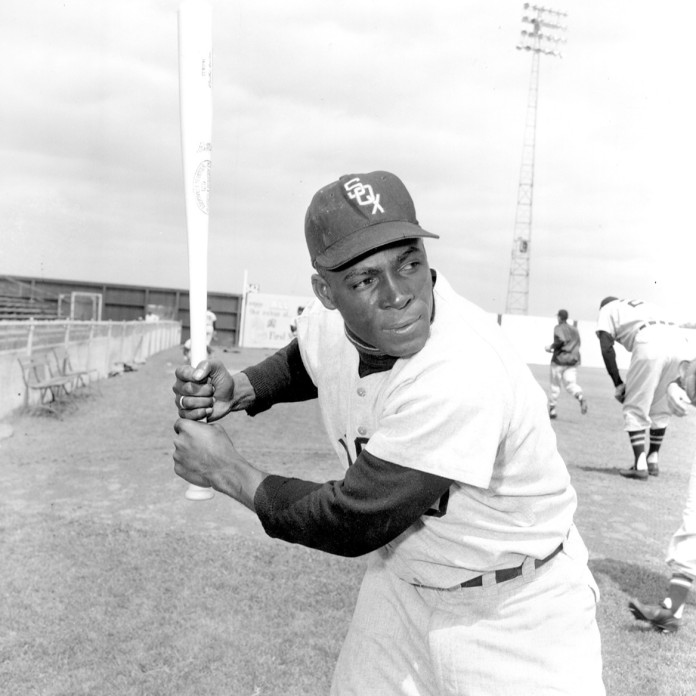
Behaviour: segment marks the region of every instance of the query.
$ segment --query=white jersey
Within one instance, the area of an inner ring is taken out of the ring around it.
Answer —
[[[214,325],[217,319],[215,313],[210,310],[206,310],[206,340],[208,344],[210,343],[214,334]]]
[[[674,326],[674,324],[666,319],[662,310],[654,304],[637,300],[616,299],[600,308],[597,325],[597,331],[605,331],[628,351],[632,353],[637,334],[643,329],[649,326]]]
[[[408,582],[440,587],[451,586],[486,571],[520,565],[526,556],[544,558],[570,530],[577,499],[547,416],[545,394],[494,321],[474,305],[457,295],[440,274],[434,290],[435,316],[426,346],[413,357],[397,360],[393,369],[359,378],[359,354],[346,337],[341,315],[314,301],[298,319],[298,339],[303,362],[317,389],[324,424],[336,452],[347,468],[364,448],[377,458],[454,480],[454,484],[436,507],[380,551],[393,572]]]

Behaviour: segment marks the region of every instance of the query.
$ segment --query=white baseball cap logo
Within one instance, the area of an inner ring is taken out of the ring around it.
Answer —
[[[373,205],[372,212],[373,216],[378,211],[384,213],[384,209],[380,204],[380,194],[375,194],[371,184],[364,185],[358,177],[348,180],[344,185],[346,191],[349,198],[356,200],[359,205],[364,206]]]

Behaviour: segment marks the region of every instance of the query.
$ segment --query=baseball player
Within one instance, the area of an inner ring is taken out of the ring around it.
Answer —
[[[667,595],[660,605],[644,604],[635,598],[629,602],[629,608],[636,619],[650,623],[656,630],[666,633],[676,632],[681,624],[684,606],[690,589],[696,577],[696,458],[694,458],[689,479],[687,499],[684,509],[681,527],[675,533],[670,542],[666,561],[672,572]],[[691,405],[696,405],[696,360],[681,363],[678,379],[668,386],[667,399],[671,412],[679,417],[684,416]]]
[[[568,324],[568,312],[564,309],[560,309],[557,314],[557,324],[554,329],[553,342],[545,347],[546,351],[552,353],[550,368],[550,386],[548,402],[549,417],[554,420],[557,416],[556,406],[563,386],[569,394],[579,400],[582,415],[587,414],[587,402],[583,395],[583,391],[577,382],[577,368],[580,363],[580,349],[581,341],[577,328]]]
[[[599,339],[602,356],[608,373],[615,385],[615,397],[622,405],[624,423],[634,455],[633,467],[619,470],[622,476],[644,481],[651,475],[659,476],[659,451],[665,435],[670,416],[667,400],[667,387],[677,376],[678,368],[688,349],[686,340],[676,324],[665,319],[661,311],[653,304],[637,300],[626,300],[608,296],[601,301],[596,333]],[[617,366],[614,346],[615,340],[632,354],[624,383]],[[649,429],[649,450],[645,453],[646,429]]]
[[[191,483],[212,486],[255,511],[269,536],[339,555],[369,557],[354,614],[334,672],[332,696],[411,695],[575,694],[604,695],[599,634],[595,615],[598,590],[587,565],[587,551],[573,522],[577,499],[547,416],[545,394],[501,331],[484,312],[455,293],[444,277],[430,269],[423,239],[437,237],[419,226],[412,199],[400,179],[389,172],[344,175],[315,194],[306,214],[305,235],[315,273],[311,281],[316,298],[299,316],[296,340],[262,362],[232,376],[218,360],[178,368],[173,389],[180,418],[175,423],[175,472]],[[253,416],[276,403],[318,398],[325,429],[345,472],[343,479],[321,483],[268,474],[242,457],[216,420],[241,409]]]
[[[208,348],[208,352],[210,353],[210,346],[215,333],[215,330],[217,318],[216,314],[208,307],[206,311],[206,344]]]

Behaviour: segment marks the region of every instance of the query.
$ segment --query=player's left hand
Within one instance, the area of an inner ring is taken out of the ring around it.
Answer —
[[[625,397],[626,386],[624,382],[615,388],[614,398],[618,401],[623,404]]]
[[[179,416],[191,420],[201,420],[206,419],[210,422],[218,420],[228,414],[231,410],[234,391],[234,379],[221,361],[215,360],[205,360],[195,367],[184,365],[177,367],[175,373],[177,379],[172,388],[175,395],[175,402],[179,412]]]
[[[688,407],[691,403],[685,390],[681,388],[677,382],[671,382],[667,388],[667,401],[670,411],[675,415],[681,417],[686,415],[688,411]]]

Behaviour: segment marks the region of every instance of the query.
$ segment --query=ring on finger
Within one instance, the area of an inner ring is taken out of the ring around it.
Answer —
[[[180,410],[184,410],[183,399],[184,398],[183,395],[180,395],[179,400],[179,408]]]

